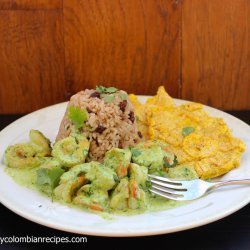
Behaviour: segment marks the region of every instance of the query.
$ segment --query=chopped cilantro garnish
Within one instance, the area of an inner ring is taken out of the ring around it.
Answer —
[[[96,90],[101,93],[105,93],[104,92],[105,87],[101,86],[96,86]]]
[[[101,86],[97,86],[96,89],[98,92],[106,94],[113,93],[117,92],[119,90],[117,88],[113,87],[107,87]]]
[[[103,97],[103,98],[105,102],[105,103],[109,103],[113,102],[113,101],[115,97],[112,95],[102,94],[101,97]]]
[[[124,100],[128,99],[127,98],[127,94],[125,93],[121,93],[119,94],[121,99]]]
[[[192,127],[184,127],[182,130],[182,135],[185,136],[186,136],[195,131],[196,130]]]
[[[106,92],[109,93],[113,93],[117,92],[118,89],[114,87],[108,87],[107,89],[106,87]]]
[[[68,116],[69,118],[73,123],[77,129],[81,128],[87,120],[88,118],[88,112],[84,109],[78,108],[80,107],[70,106],[68,109]]]
[[[146,188],[148,189],[152,188],[152,184],[151,181],[147,180],[146,179],[145,185],[146,183]]]
[[[172,164],[170,163],[168,158],[166,156],[164,159],[164,167],[170,168],[175,167],[178,163],[177,157],[175,154],[174,157]]]
[[[89,198],[93,193],[93,191],[91,187],[90,187],[88,191],[86,192],[85,193]]]
[[[137,156],[141,155],[142,152],[138,149],[134,148],[133,149],[132,147],[131,152],[134,158],[135,157],[139,157]]]
[[[55,167],[51,168],[41,168],[37,170],[37,184],[39,185],[43,185],[47,184],[48,185],[52,188],[56,187],[58,185],[60,178],[61,175],[65,172],[62,168],[58,167]]]

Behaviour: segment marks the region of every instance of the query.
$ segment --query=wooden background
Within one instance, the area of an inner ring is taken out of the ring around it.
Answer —
[[[93,87],[97,84],[110,85],[138,94],[154,94],[160,84],[164,85],[169,93],[174,97],[197,101],[223,109],[250,109],[250,0],[106,0],[0,0],[0,113],[26,113],[48,105],[66,100],[74,93],[82,89]]]

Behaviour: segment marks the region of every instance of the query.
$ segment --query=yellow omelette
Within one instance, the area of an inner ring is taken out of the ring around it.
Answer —
[[[161,140],[168,144],[177,157],[179,165],[184,165],[191,168],[194,168],[200,178],[205,179],[213,178],[222,175],[240,165],[241,158],[245,148],[244,143],[239,139],[234,137],[222,118],[212,117],[204,110],[201,104],[190,102],[179,106],[175,105],[173,99],[168,95],[163,86],[158,89],[157,95],[148,99],[145,104],[141,104],[135,95],[131,94],[129,97],[135,108],[135,112],[139,128],[145,139],[154,139]]]

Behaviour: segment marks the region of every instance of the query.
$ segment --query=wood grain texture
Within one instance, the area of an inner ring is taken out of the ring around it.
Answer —
[[[182,98],[201,102],[218,108],[227,109],[250,109],[250,0],[223,0],[219,1],[215,0],[187,0],[183,2],[182,35]]]
[[[65,100],[72,94],[84,88],[94,88],[97,84],[112,85],[139,94],[154,94],[159,85],[163,84],[172,96],[204,103],[222,109],[250,109],[250,0],[244,0],[93,0],[0,0],[0,113],[25,113],[55,103]]]
[[[62,1],[64,0],[0,0],[0,10],[24,10],[43,9],[57,9],[62,8]]]
[[[57,11],[0,11],[0,113],[22,113],[29,112],[48,105],[64,100],[66,91],[64,80],[64,54],[63,41],[62,18],[61,12]]]
[[[180,18],[181,10],[180,1],[150,0],[104,0],[100,1],[86,0],[64,0],[64,10],[65,50],[65,72],[66,82],[70,95],[75,92],[85,88],[93,88],[98,84],[111,85],[133,92],[140,94],[154,94],[159,85],[163,84],[171,95],[178,97],[180,69]]]

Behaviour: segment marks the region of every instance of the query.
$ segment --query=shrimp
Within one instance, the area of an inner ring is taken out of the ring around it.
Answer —
[[[129,193],[128,206],[130,209],[145,208],[146,206],[146,194],[144,190],[140,188],[140,187],[134,178],[129,181]]]
[[[30,140],[30,142],[26,143],[22,143],[9,146],[6,150],[5,152],[4,159],[5,164],[9,167],[15,168],[36,167],[43,163],[44,159],[45,156],[49,156],[51,153],[50,141],[39,131],[37,130],[30,130],[29,136]]]
[[[72,200],[73,195],[74,195],[79,188],[83,185],[85,180],[84,176],[79,176],[74,179],[62,184],[58,186],[54,189],[54,193],[58,198],[62,198],[62,200],[63,200],[70,203]]]
[[[76,178],[78,176],[83,174],[84,175],[89,172],[93,163],[92,162],[90,163],[86,163],[77,165],[73,167],[67,172],[62,175],[60,179],[60,184],[63,183],[65,183]]]
[[[29,134],[30,142],[30,143],[35,150],[36,152],[36,156],[50,156],[51,154],[51,148],[49,139],[46,138],[40,131],[36,130],[30,130]]]
[[[146,204],[146,194],[143,189],[142,190],[134,178],[129,180],[127,178],[123,178],[118,185],[114,191],[111,196],[110,205],[111,209],[123,210],[130,209],[145,208]]]
[[[62,175],[61,174],[59,185],[54,190],[54,192],[55,196],[67,202],[71,202],[73,196],[79,188],[87,182],[85,175],[90,169],[91,167],[91,163],[84,163],[86,164],[81,164],[73,167],[67,172]]]
[[[119,178],[123,178],[123,177],[127,176],[127,172],[129,164],[131,160],[131,154],[130,150],[126,149],[113,148],[107,152],[106,152],[104,160],[104,165],[109,167],[113,169],[117,174]]]
[[[110,208],[120,210],[126,210],[124,209],[128,208],[129,190],[129,183],[127,178],[122,178],[120,182],[116,188],[113,192],[111,196],[110,204]]]
[[[116,179],[117,177],[114,171],[108,168],[103,166],[98,162],[93,162],[81,164],[73,167],[67,172],[62,175],[60,179],[59,186],[55,188],[54,192],[56,196],[62,199],[67,202],[71,202],[72,198],[75,194],[77,190],[87,183],[91,182],[92,187],[101,192],[106,192],[114,187],[116,183]]]
[[[8,147],[5,152],[4,158],[4,162],[8,167],[15,168],[35,167],[39,166],[42,162],[44,158],[36,157],[36,151],[32,145],[28,143],[24,143],[22,144],[16,144]]]
[[[167,171],[169,167],[173,167],[178,163],[177,158],[172,152],[168,151],[167,145],[166,144],[161,142],[162,141],[145,141],[147,142],[142,142],[137,145],[133,148],[131,149],[132,155],[132,162],[142,166],[148,167],[149,173],[153,173],[161,171]]]
[[[85,185],[78,190],[77,195],[74,199],[73,202],[78,205],[82,205],[90,209],[98,211],[104,211],[105,209],[108,205],[109,200],[108,193],[107,191],[99,189],[96,189],[92,184],[88,184],[86,185]]]
[[[130,180],[131,179],[133,179],[140,185],[144,188],[146,188],[146,182],[148,178],[148,168],[143,166],[138,165],[134,163],[131,163],[129,167]]]
[[[62,165],[69,168],[81,163],[84,163],[86,158],[88,154],[89,146],[89,142],[84,135],[72,135],[56,142],[52,151],[52,156],[56,158]]]
[[[104,166],[97,162],[90,162],[92,163],[90,171],[86,174],[86,180],[87,178],[90,182],[91,181],[93,187],[106,191],[110,190],[116,185],[116,181],[119,180],[116,174],[113,169],[111,169],[108,167]]]

